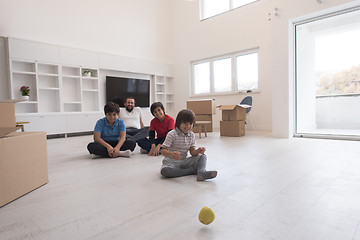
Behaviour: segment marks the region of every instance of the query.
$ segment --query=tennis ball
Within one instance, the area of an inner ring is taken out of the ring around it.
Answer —
[[[199,215],[199,221],[204,224],[207,225],[213,222],[215,218],[215,214],[211,208],[207,207],[203,207],[200,212]]]

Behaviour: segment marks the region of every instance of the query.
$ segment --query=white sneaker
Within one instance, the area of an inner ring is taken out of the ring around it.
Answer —
[[[148,154],[148,151],[142,148],[140,148],[140,153],[144,154]]]
[[[125,150],[127,151],[120,151],[119,153],[119,157],[125,157],[130,158],[131,154],[131,151],[129,150]]]
[[[101,158],[103,157],[98,155],[92,154],[90,154],[91,159],[94,159]]]

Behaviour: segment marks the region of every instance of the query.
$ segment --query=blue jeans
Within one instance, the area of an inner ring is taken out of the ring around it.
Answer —
[[[151,146],[150,142],[148,138],[144,138],[139,140],[138,139],[138,144],[141,148],[147,150],[145,151],[150,152],[151,148]],[[165,140],[165,138],[158,138],[154,139],[154,143],[157,147],[158,144],[162,144]]]

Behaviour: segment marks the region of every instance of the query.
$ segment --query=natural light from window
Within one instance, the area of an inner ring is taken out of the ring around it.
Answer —
[[[254,53],[245,55],[238,56],[236,57],[237,71],[237,78],[238,90],[240,91],[244,91],[254,89],[258,89],[258,53]]]
[[[358,54],[360,53],[360,30],[358,29],[353,30],[343,31],[336,33],[315,37],[315,68],[317,79],[317,93],[320,95],[339,94],[356,93],[360,93],[359,72],[360,74],[360,59]]]
[[[194,67],[194,78],[198,81],[195,81],[194,88],[194,93],[197,94],[207,93],[210,92],[210,63],[208,62],[204,62],[206,63],[195,64]]]
[[[231,58],[225,58],[227,59],[223,59],[214,61],[214,91],[217,92],[227,92],[231,91],[232,78],[231,73],[232,72],[231,65]]]
[[[259,0],[201,0],[201,11],[200,15],[202,20],[231,10],[235,8],[241,7],[250,3],[258,1]]]
[[[227,11],[230,9],[229,1],[227,0],[202,0],[203,10],[203,18],[208,18]]]
[[[239,52],[224,55],[192,62],[191,64],[192,70],[192,76],[191,80],[192,84],[192,89],[191,96],[202,95],[212,95],[235,94],[239,92],[255,91],[259,91],[258,84],[259,79],[258,76],[258,49],[246,50]]]

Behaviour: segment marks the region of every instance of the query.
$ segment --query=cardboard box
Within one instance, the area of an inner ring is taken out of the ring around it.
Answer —
[[[245,121],[220,121],[220,136],[231,136],[235,137],[244,136],[245,134]]]
[[[13,132],[0,137],[0,207],[41,186],[48,182],[48,164],[47,157],[46,132]]]
[[[14,127],[16,126],[15,109],[15,104],[16,102],[20,102],[20,100],[3,100],[1,101],[0,102],[0,111],[1,115],[0,120],[0,127]]]
[[[187,103],[187,109],[191,109],[195,114],[215,114],[215,102],[211,99],[200,99],[198,100],[188,100]]]
[[[212,132],[213,130],[213,126],[212,115],[210,114],[195,114],[196,118],[196,122],[204,122],[202,121],[211,122],[209,123],[205,123],[206,131],[208,132]],[[195,126],[192,131],[195,133],[199,133],[199,126]]]
[[[237,104],[239,105],[221,105],[217,107],[221,110],[222,110],[222,120],[225,121],[233,121],[237,120],[237,121],[241,120],[245,121],[246,119],[246,109],[251,106],[247,105],[243,105]]]

